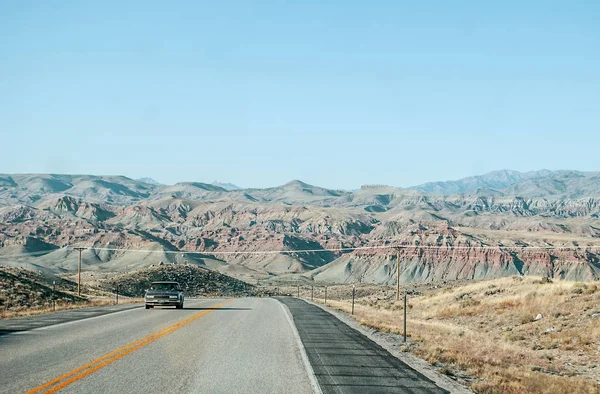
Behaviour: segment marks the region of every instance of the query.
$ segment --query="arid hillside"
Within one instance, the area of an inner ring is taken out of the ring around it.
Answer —
[[[600,278],[600,174],[571,171],[523,173],[501,171],[458,181],[430,184],[404,189],[387,186],[364,186],[357,191],[332,190],[296,181],[268,189],[239,189],[198,182],[187,182],[170,185],[142,182],[119,176],[62,175],[40,174],[0,175],[0,262],[7,265],[34,268],[46,273],[69,273],[76,269],[78,254],[72,246],[94,247],[83,252],[84,271],[123,272],[164,263],[189,263],[248,280],[263,280],[281,276],[327,282],[394,283],[397,263],[401,266],[401,281],[424,281],[454,279],[476,279],[512,275],[530,274],[574,280],[592,280]],[[378,249],[335,250],[371,247]]]
[[[132,297],[143,297],[146,290],[150,288],[151,283],[155,281],[175,281],[179,283],[187,297],[210,296],[220,296],[224,297],[239,296],[255,296],[256,292],[253,286],[246,283],[211,270],[191,265],[184,266],[158,266],[114,276],[110,278],[97,282],[97,286],[108,291],[118,288],[120,294]]]
[[[78,284],[57,276],[45,274],[33,271],[16,268],[0,266],[0,316],[12,312],[17,312],[23,310],[32,310],[49,308],[53,302],[60,304],[75,304],[85,302],[85,297],[78,297],[75,293]]]

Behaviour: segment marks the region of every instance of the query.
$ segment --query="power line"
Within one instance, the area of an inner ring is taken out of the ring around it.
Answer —
[[[286,254],[309,253],[340,252],[347,252],[361,250],[402,249],[420,249],[443,250],[513,250],[579,250],[584,251],[588,249],[599,249],[600,245],[591,245],[582,247],[578,246],[503,246],[499,245],[493,246],[454,246],[432,245],[381,245],[377,246],[371,246],[315,249],[291,250],[242,251],[184,251],[162,250],[138,249],[115,248],[95,247],[87,247],[92,250],[105,251],[136,252],[142,253],[189,254],[218,255],[262,254]]]
[[[58,251],[62,249],[67,249],[65,248],[61,248],[57,249],[52,249],[34,252],[29,252],[17,254],[9,255],[3,256],[5,255],[0,255],[0,259],[5,258],[14,258],[25,257],[38,256],[47,254],[51,252]]]
[[[253,255],[286,254],[320,253],[333,252],[347,252],[364,250],[407,249],[436,250],[478,250],[501,251],[537,250],[544,251],[556,250],[561,251],[583,251],[595,249],[600,249],[600,245],[574,246],[507,246],[503,245],[475,246],[430,245],[412,245],[402,244],[400,245],[383,245],[354,247],[334,248],[291,250],[233,251],[196,251],[174,250],[133,249],[125,248],[115,248],[88,246],[83,248],[90,250],[141,253],[152,253],[198,255]],[[64,250],[76,250],[77,247],[69,246],[58,249],[54,249],[10,255],[0,255],[0,259],[4,259],[24,257],[30,257],[47,254],[53,252]]]

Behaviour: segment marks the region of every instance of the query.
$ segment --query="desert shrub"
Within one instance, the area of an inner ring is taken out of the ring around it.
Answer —
[[[534,316],[531,315],[533,314],[527,313],[521,313],[519,316],[519,320],[521,324],[525,324],[530,323],[534,321]]]
[[[507,300],[499,303],[496,308],[499,309],[506,309],[513,308],[517,307],[521,305],[521,302],[517,300]]]
[[[480,301],[472,298],[468,298],[463,300],[460,302],[460,307],[463,308],[471,307],[480,305],[481,303]]]
[[[536,298],[537,297],[537,293],[535,292],[531,292],[525,295],[525,297],[526,300],[532,300]]]
[[[484,295],[487,296],[491,296],[497,294],[502,293],[506,290],[502,289],[495,288],[497,289],[493,289],[485,291]]]
[[[586,294],[594,294],[597,290],[598,292],[598,287],[595,285],[588,285],[590,286],[586,286],[583,291]]]
[[[520,341],[525,340],[525,336],[521,333],[517,333],[511,332],[510,331],[505,333],[505,339],[512,342],[516,341]]]
[[[554,295],[560,295],[558,296],[566,294],[565,290],[561,288],[557,288],[559,289],[554,289],[552,293]]]
[[[469,293],[460,293],[455,297],[456,301],[459,301],[471,298],[471,294]]]
[[[576,294],[593,294],[598,291],[598,289],[597,285],[593,284],[587,284],[579,282],[578,282],[573,285],[573,286],[571,290],[571,293]]]

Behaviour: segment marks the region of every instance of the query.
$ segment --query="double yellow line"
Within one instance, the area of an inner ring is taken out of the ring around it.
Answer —
[[[41,393],[42,389],[44,394],[54,393],[62,389],[94,372],[108,365],[130,353],[145,346],[194,321],[216,309],[220,308],[234,300],[229,300],[214,306],[207,310],[202,311],[174,324],[128,344],[75,369],[29,391],[25,394]]]

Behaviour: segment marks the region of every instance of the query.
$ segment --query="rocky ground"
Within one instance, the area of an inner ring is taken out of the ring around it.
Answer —
[[[244,282],[205,268],[192,265],[164,265],[138,270],[130,273],[120,274],[98,281],[93,285],[106,291],[113,291],[118,288],[120,294],[132,297],[142,297],[146,289],[150,288],[151,283],[155,281],[175,281],[179,283],[187,297],[207,296],[232,297],[254,296],[258,293],[255,287]]]

